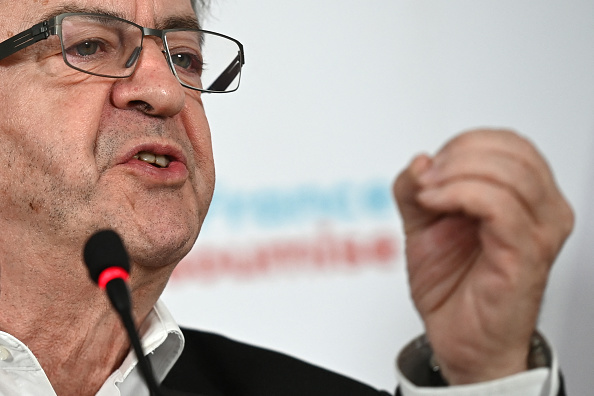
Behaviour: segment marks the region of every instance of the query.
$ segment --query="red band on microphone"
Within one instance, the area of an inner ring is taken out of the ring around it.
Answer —
[[[119,278],[123,279],[124,281],[128,281],[130,275],[123,268],[119,267],[110,267],[101,272],[98,279],[98,285],[100,289],[105,290],[106,286],[110,281],[114,279]]]

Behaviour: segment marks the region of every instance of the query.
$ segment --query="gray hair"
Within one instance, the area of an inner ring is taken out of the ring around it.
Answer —
[[[192,4],[192,6],[197,17],[199,22],[202,23],[207,12],[210,6],[210,0],[191,0]]]

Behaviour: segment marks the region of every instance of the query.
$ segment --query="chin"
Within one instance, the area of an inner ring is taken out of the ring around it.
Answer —
[[[198,236],[200,229],[208,208],[209,201],[201,201],[199,195],[193,192],[189,194],[186,188],[182,191],[154,191],[150,194],[126,192],[124,200],[118,200],[117,204],[110,200],[106,200],[105,214],[98,223],[107,224],[121,235],[132,262],[145,267],[164,267],[177,264],[192,248]]]
[[[131,261],[145,267],[157,267],[176,266],[189,252],[194,244],[187,240],[181,243],[177,243],[160,241],[156,243],[150,243],[143,246],[136,246],[128,248]]]
[[[164,217],[157,221],[147,223],[143,226],[130,227],[123,224],[119,227],[115,227],[117,232],[121,235],[132,262],[145,267],[158,267],[175,266],[183,257],[187,255],[192,248],[197,238],[200,229],[201,221],[197,218],[193,223],[188,216],[185,222],[180,222],[178,217],[173,221],[165,221]]]

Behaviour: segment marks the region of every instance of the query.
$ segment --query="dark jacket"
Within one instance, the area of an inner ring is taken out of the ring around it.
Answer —
[[[388,392],[377,390],[360,382],[284,354],[231,340],[223,336],[195,330],[182,329],[186,344],[181,356],[163,382],[162,389],[165,396],[391,396]],[[437,380],[432,382],[433,386],[445,385]],[[558,396],[566,396],[562,386]],[[432,375],[428,365],[426,365],[429,376]],[[396,396],[401,395],[397,389]]]

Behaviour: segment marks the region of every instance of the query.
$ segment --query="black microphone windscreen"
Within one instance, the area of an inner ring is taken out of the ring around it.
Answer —
[[[122,267],[126,272],[130,272],[130,265],[128,255],[120,237],[114,230],[101,230],[91,236],[85,245],[83,254],[84,260],[88,268],[90,276],[95,283],[97,283],[100,275],[104,270],[110,267]]]

